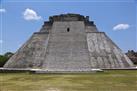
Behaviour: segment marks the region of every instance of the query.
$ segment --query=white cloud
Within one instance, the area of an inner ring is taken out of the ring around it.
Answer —
[[[38,20],[42,19],[42,17],[37,15],[37,13],[33,10],[28,8],[23,12],[23,16],[25,20]]]
[[[112,28],[114,29],[112,30],[125,30],[129,28],[131,26],[128,24],[118,24]]]
[[[6,11],[6,9],[2,8],[0,8],[0,13],[5,13]]]
[[[0,44],[4,43],[3,42],[3,40],[0,40]]]

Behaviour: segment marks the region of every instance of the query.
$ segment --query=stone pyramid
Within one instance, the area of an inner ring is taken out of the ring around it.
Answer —
[[[65,14],[57,15],[49,17],[49,21],[45,21],[43,26],[42,27],[39,32],[35,32],[26,43],[22,45],[22,46],[8,61],[4,66],[4,68],[38,68],[43,69],[49,71],[89,71],[94,68],[99,68],[103,69],[105,68],[109,69],[118,68],[129,68],[133,66],[133,64],[131,61],[111,39],[103,32],[99,32],[96,27],[96,26],[93,21],[89,21],[89,16],[85,16],[78,14],[73,14],[67,13],[69,14]]]

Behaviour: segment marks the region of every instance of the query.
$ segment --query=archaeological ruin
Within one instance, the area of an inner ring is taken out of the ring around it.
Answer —
[[[30,38],[30,39],[26,41],[8,61],[4,66],[4,68],[22,68],[43,69],[49,71],[89,71],[96,68],[102,69],[129,68],[134,66],[130,59],[126,56],[118,46],[103,32],[99,32],[94,22],[89,20],[89,16],[84,16],[79,14],[75,14],[67,13],[69,14],[64,14],[52,16],[49,17],[49,21],[45,21],[42,27],[39,32],[35,32]]]

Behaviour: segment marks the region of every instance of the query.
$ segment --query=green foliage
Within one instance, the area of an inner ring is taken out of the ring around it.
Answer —
[[[10,52],[6,52],[4,55],[4,56],[9,58],[15,53]]]
[[[7,61],[9,58],[5,56],[1,55],[0,56],[0,67],[4,67],[3,66]]]
[[[134,64],[137,64],[137,52],[136,52],[132,50],[128,50],[128,52],[126,54]]]
[[[12,52],[8,52],[3,55],[0,55],[0,67],[4,67],[3,66],[13,54]]]

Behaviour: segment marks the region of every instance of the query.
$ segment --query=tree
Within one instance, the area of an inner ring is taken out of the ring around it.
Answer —
[[[1,55],[0,56],[0,67],[4,67],[3,66],[7,61],[9,58],[5,56]]]
[[[0,55],[0,67],[3,67],[4,65],[8,60],[14,53],[10,52],[5,53],[4,55]]]
[[[137,64],[137,52],[135,52],[132,50],[128,50],[128,52],[126,54],[134,64]]]
[[[4,55],[4,56],[9,58],[15,53],[10,52],[6,52]]]

